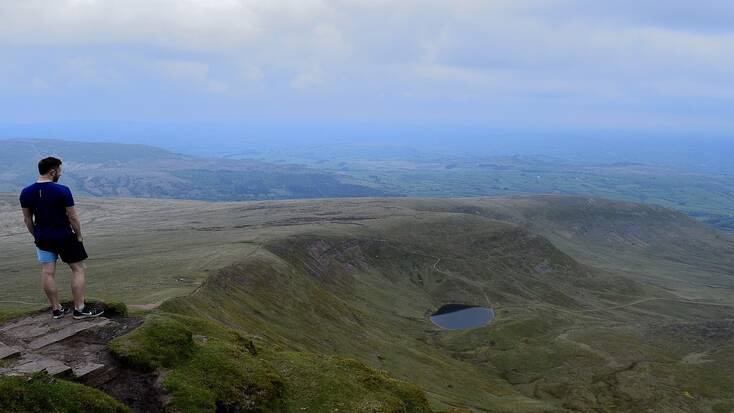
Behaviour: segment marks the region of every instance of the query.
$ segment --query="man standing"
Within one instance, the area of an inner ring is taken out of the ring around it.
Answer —
[[[34,236],[38,260],[42,266],[42,281],[44,291],[51,305],[53,318],[60,319],[71,310],[59,304],[58,293],[55,281],[56,262],[59,257],[70,266],[72,272],[71,285],[74,303],[73,318],[80,319],[101,316],[102,311],[88,307],[84,302],[84,290],[86,265],[83,261],[88,257],[84,248],[80,222],[74,207],[74,202],[70,189],[57,183],[61,175],[61,160],[53,157],[49,157],[38,161],[39,178],[35,183],[23,189],[20,196],[20,203],[23,211],[25,224],[29,232]]]

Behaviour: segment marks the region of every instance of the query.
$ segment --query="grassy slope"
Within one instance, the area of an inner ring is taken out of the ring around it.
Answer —
[[[208,315],[216,321],[264,336],[283,345],[313,351],[354,356],[425,388],[437,406],[457,405],[493,411],[553,410],[557,408],[598,409],[690,409],[693,398],[706,398],[707,407],[729,402],[725,389],[734,383],[730,374],[719,374],[706,391],[693,389],[691,380],[671,382],[653,394],[636,391],[670,375],[704,374],[708,365],[681,365],[678,361],[694,350],[690,346],[675,352],[662,351],[647,338],[648,326],[662,316],[672,320],[680,317],[675,294],[581,265],[542,238],[518,227],[476,216],[435,213],[431,217],[386,219],[355,230],[308,232],[265,244],[265,250],[234,266],[224,269],[191,298],[169,302],[166,307],[174,311]],[[491,326],[465,332],[440,331],[425,322],[426,312],[448,302],[487,303],[499,304],[499,316]],[[720,307],[718,313],[690,310],[692,322],[733,316],[730,307]],[[654,309],[623,308],[613,311],[604,309],[653,297],[661,299]],[[715,360],[728,361],[727,351],[714,354]]]
[[[501,219],[527,226],[531,231],[542,234],[562,249],[583,262],[659,286],[683,298],[734,304],[730,293],[734,286],[734,240],[728,236],[713,230],[678,212],[656,206],[617,202],[597,199],[566,197],[535,197],[531,198],[506,198],[467,203],[478,215]],[[467,206],[450,206],[448,210],[466,210]]]
[[[170,409],[187,412],[240,411],[299,412],[303,411],[400,412],[433,413],[421,389],[410,384],[394,380],[384,372],[374,370],[354,360],[283,349],[255,336],[249,336],[196,317],[188,317],[163,312],[149,318],[143,326],[129,335],[114,340],[110,345],[111,350],[126,363],[144,371],[151,371],[157,368],[169,369],[162,384],[171,396]]]
[[[85,237],[85,246],[89,254],[87,280],[87,295],[107,301],[123,301],[129,304],[156,303],[170,297],[186,294],[196,288],[208,275],[211,270],[242,257],[252,245],[239,242],[248,240],[242,229],[225,234],[211,230],[217,220],[227,216],[232,204],[213,204],[191,201],[84,198],[76,199]],[[16,195],[0,194],[0,261],[3,265],[0,280],[0,309],[35,309],[45,304],[45,298],[40,288],[39,271],[32,239],[23,226]],[[69,269],[59,262],[57,279],[62,299],[69,299]]]
[[[490,410],[513,411],[565,409],[649,409],[721,411],[733,403],[724,389],[733,384],[730,372],[717,366],[731,365],[732,348],[707,338],[706,324],[732,318],[729,261],[732,242],[668,210],[617,203],[591,205],[585,198],[532,198],[453,200],[342,200],[231,204],[207,204],[182,202],[83,200],[91,215],[100,261],[90,262],[93,295],[121,297],[128,302],[148,302],[182,294],[210,274],[215,274],[192,298],[167,302],[165,311],[206,317],[246,334],[261,335],[268,343],[288,349],[353,357],[426,389],[434,407],[461,405]],[[443,302],[499,303],[498,318],[489,327],[462,332],[438,331],[424,317]],[[3,263],[12,263],[0,299],[28,300],[38,296],[36,281],[23,284],[32,260],[16,256],[25,249],[20,230],[11,226],[5,239]],[[715,329],[725,336],[731,329],[722,324]]]
[[[37,412],[56,412],[77,413],[88,412],[111,413],[125,413],[129,411],[125,406],[100,391],[83,386],[79,384],[52,378],[45,375],[36,375],[29,378],[19,377],[6,377],[0,378],[0,412],[6,413]]]

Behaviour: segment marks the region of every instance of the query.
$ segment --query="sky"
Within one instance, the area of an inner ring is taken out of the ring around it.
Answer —
[[[155,130],[185,139],[188,125],[217,125],[222,135],[238,136],[255,124],[261,138],[289,135],[311,139],[325,128],[336,134],[359,130],[366,134],[384,133],[396,139],[434,133],[448,139],[491,132],[509,135],[528,133],[589,133],[728,137],[734,125],[734,1],[655,0],[391,0],[0,0],[0,133],[7,137],[54,137],[76,133],[105,137],[140,139],[142,130]]]

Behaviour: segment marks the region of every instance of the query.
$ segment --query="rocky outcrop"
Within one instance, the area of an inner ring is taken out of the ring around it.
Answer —
[[[22,376],[37,373],[45,373],[51,376],[77,381],[104,391],[129,406],[135,411],[155,412],[161,410],[161,389],[156,384],[156,376],[143,374],[132,371],[121,365],[107,350],[107,343],[114,338],[132,331],[144,321],[139,317],[117,316],[80,320],[74,320],[70,314],[58,320],[52,318],[49,311],[35,313],[0,326],[0,376]]]
[[[104,370],[105,343],[95,341],[92,334],[85,334],[94,329],[99,329],[112,324],[111,320],[103,317],[76,321],[69,315],[59,320],[53,319],[49,313],[45,312],[23,318],[0,327],[0,359],[6,360],[0,370],[0,375],[18,375],[43,372],[53,375],[67,375],[78,379]]]

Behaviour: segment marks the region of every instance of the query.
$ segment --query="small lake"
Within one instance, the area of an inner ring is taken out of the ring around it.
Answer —
[[[494,317],[495,313],[493,309],[484,307],[455,304],[449,304],[441,307],[437,312],[430,316],[430,320],[435,324],[445,329],[454,330],[468,329],[480,327],[487,325]]]

